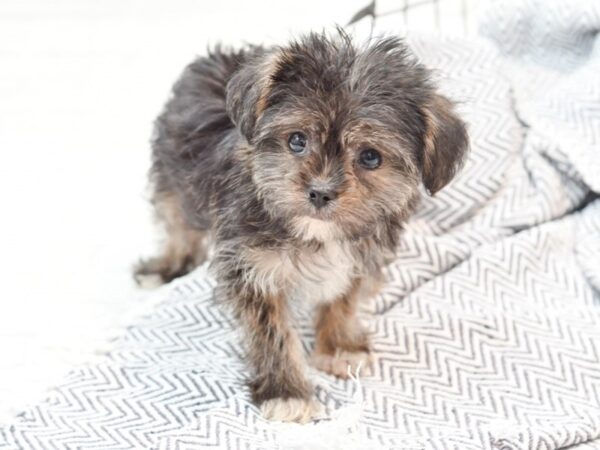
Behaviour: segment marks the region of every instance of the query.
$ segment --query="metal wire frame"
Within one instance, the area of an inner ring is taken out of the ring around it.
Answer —
[[[371,27],[370,36],[372,36],[375,25],[378,18],[401,13],[405,26],[408,24],[408,14],[409,10],[427,5],[433,5],[435,27],[439,30],[441,26],[440,5],[440,0],[400,0],[403,6],[386,11],[378,11],[377,4],[377,0],[373,0],[353,15],[348,24],[348,26],[356,23],[367,17],[371,17]],[[461,13],[465,35],[467,32],[467,0],[461,0]]]

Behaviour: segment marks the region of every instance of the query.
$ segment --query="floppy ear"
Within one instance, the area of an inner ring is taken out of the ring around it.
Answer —
[[[266,108],[272,81],[272,74],[277,68],[277,54],[267,54],[244,64],[232,77],[226,85],[226,111],[233,122],[248,140],[252,139],[256,122]]]
[[[422,179],[431,196],[448,184],[461,167],[469,145],[465,123],[454,112],[452,103],[445,97],[435,94],[423,110],[426,127],[423,140],[424,141]]]

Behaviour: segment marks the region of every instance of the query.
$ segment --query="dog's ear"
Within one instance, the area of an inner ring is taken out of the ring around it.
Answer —
[[[231,119],[248,141],[252,139],[256,122],[267,107],[268,97],[272,83],[273,72],[278,68],[277,54],[264,54],[242,65],[229,81],[226,87],[226,110]]]
[[[435,94],[423,108],[422,112],[425,120],[425,130],[423,138],[422,176],[424,184],[431,196],[448,184],[462,165],[469,145],[468,136],[465,124],[454,112],[452,103],[443,96]]]

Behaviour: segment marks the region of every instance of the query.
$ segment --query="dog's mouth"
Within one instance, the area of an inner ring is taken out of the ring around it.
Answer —
[[[299,216],[294,219],[292,223],[295,233],[304,240],[308,240],[327,241],[333,239],[338,239],[343,236],[343,231],[333,220],[325,220],[310,213],[309,215]]]
[[[331,204],[324,207],[318,208],[311,206],[310,209],[309,217],[322,221],[329,222],[334,219],[334,215],[335,205]]]

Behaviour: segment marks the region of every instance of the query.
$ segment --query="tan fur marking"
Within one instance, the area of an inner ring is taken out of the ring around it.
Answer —
[[[285,399],[279,398],[276,398],[265,401],[261,406],[261,410],[264,416],[269,420],[276,421],[293,422],[306,423],[321,413],[322,409],[321,405],[315,399],[305,399],[291,398]]]
[[[356,312],[361,290],[361,280],[355,280],[350,291],[330,304],[322,305],[317,312],[316,325],[316,343],[314,352],[311,358],[312,364],[319,369],[336,376],[343,378],[348,378],[348,366],[353,373],[361,363],[361,374],[368,374],[371,361],[368,336],[359,321]]]
[[[454,113],[452,103],[446,98],[436,94],[422,110],[425,117],[426,129],[424,137],[423,166],[422,175],[423,181],[430,194],[434,194],[448,184],[462,165],[464,156],[468,148],[468,137],[465,125]]]
[[[264,63],[262,64],[261,71],[264,74],[262,78],[263,84],[261,87],[260,94],[256,104],[256,118],[259,119],[268,106],[268,98],[272,85],[272,77],[289,58],[289,56],[281,50],[277,50],[266,57]]]
[[[332,355],[320,353],[315,353],[311,358],[311,364],[318,369],[322,371],[333,375],[339,378],[346,379],[351,375],[367,376],[371,375],[371,371],[372,357],[370,353],[366,352],[352,352],[341,350]]]
[[[425,175],[434,171],[432,156],[434,155],[436,145],[435,140],[438,133],[438,126],[436,117],[427,107],[424,111],[426,126],[426,130],[423,139],[424,144],[423,161],[423,172]]]
[[[170,238],[167,242],[167,252],[172,261],[181,261],[187,257],[191,257],[195,265],[206,259],[206,247],[202,244],[207,236],[206,232],[195,230],[189,227],[184,216],[179,199],[174,196],[170,196],[163,199],[157,207],[163,220],[165,220]]]
[[[135,278],[142,287],[156,287],[161,284],[159,278],[164,282],[188,272],[203,262],[207,256],[207,243],[209,235],[208,231],[192,229],[188,226],[182,211],[179,199],[174,195],[167,195],[154,200],[158,218],[166,225],[167,239],[164,245],[162,253],[159,257],[141,263],[136,269]]]

